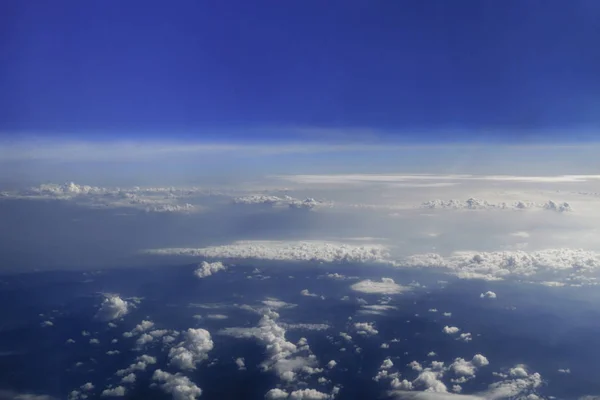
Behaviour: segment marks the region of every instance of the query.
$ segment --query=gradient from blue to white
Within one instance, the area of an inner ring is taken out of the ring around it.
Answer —
[[[114,149],[127,148],[122,142],[134,142],[141,153],[154,156],[179,154],[157,149],[194,144],[221,144],[275,146],[269,157],[253,156],[254,148],[216,156],[211,149],[198,152],[188,164],[177,155],[170,158],[176,175],[185,169],[212,166],[221,173],[237,162],[261,175],[278,167],[284,172],[351,171],[353,167],[369,171],[458,169],[463,171],[491,167],[514,174],[509,165],[494,161],[510,159],[521,167],[524,159],[549,173],[583,171],[582,159],[593,162],[596,151],[587,145],[596,142],[600,120],[600,24],[600,7],[595,1],[400,1],[204,2],[118,1],[90,2],[72,1],[47,2],[7,0],[0,5],[1,48],[0,99],[1,157],[13,177],[51,179],[56,168],[55,179],[66,179],[74,161],[115,161]],[[359,143],[377,146],[340,151],[339,146]],[[289,145],[311,143],[310,149],[289,151]],[[123,158],[131,164],[138,154],[129,150]],[[401,147],[415,144],[432,146],[422,150]],[[583,147],[565,149],[562,145],[584,142]],[[497,144],[515,146],[520,150],[498,149]],[[531,147],[541,144],[558,148],[539,150]],[[131,173],[133,180],[140,178],[140,171]]]

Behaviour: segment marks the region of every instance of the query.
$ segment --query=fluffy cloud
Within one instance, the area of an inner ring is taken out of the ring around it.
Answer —
[[[217,272],[225,270],[227,268],[220,262],[213,262],[211,263],[204,261],[199,265],[199,268],[195,270],[194,274],[199,278],[204,278],[212,275]]]
[[[142,355],[136,358],[136,362],[132,364],[128,367],[124,369],[121,369],[116,372],[116,375],[122,377],[127,375],[133,372],[146,370],[147,366],[156,364],[156,358],[148,355]]]
[[[333,203],[320,201],[313,198],[308,198],[304,200],[300,200],[286,195],[282,197],[271,195],[249,195],[245,196],[237,197],[233,199],[233,204],[254,205],[263,205],[280,208],[285,207],[293,209],[300,209],[311,210],[320,207],[331,207]]]
[[[162,390],[166,393],[171,394],[174,400],[194,400],[201,396],[202,390],[187,377],[181,374],[182,373],[172,374],[159,369],[154,372],[152,378],[153,380],[159,382]]]
[[[536,252],[512,251],[484,252],[457,252],[448,257],[443,257],[437,254],[426,254],[411,256],[397,264],[406,267],[426,267],[443,268],[461,278],[472,279],[498,280],[512,277],[533,279],[537,276],[541,277],[545,274],[551,274],[555,280],[563,280],[570,283],[579,285],[595,281],[593,275],[600,267],[600,254],[590,251],[567,249],[550,249]]]
[[[351,286],[352,290],[364,293],[379,294],[398,294],[411,289],[406,287],[396,284],[394,280],[390,278],[382,278],[380,282],[369,280],[364,280],[356,283]]]
[[[197,211],[197,207],[184,201],[193,190],[187,189],[163,188],[105,188],[78,184],[69,182],[64,184],[43,184],[37,187],[15,192],[6,192],[4,197],[20,199],[52,199],[72,202],[80,206],[95,208],[133,208],[149,212],[187,212]]]
[[[455,200],[450,200],[446,201],[437,199],[425,202],[421,204],[421,208],[432,209],[476,210],[513,210],[538,209],[542,209],[560,212],[568,212],[572,211],[570,204],[565,202],[559,203],[550,200],[544,203],[539,203],[524,201],[518,201],[508,204],[504,202],[496,203],[492,203],[485,200],[470,198],[465,201]]]
[[[449,326],[445,326],[442,331],[443,331],[443,333],[451,335],[454,334],[458,333],[461,330],[457,327]]]
[[[267,400],[276,400],[287,399],[288,395],[289,395],[286,391],[276,388],[268,391],[264,398]]]
[[[359,314],[374,315],[384,315],[389,311],[393,310],[397,310],[397,307],[388,305],[361,305],[361,309],[359,310]]]
[[[308,289],[304,289],[299,293],[303,296],[310,297],[319,297],[319,295],[312,293],[310,293]]]
[[[146,253],[160,255],[175,255],[211,258],[286,261],[326,262],[339,263],[371,263],[388,262],[389,256],[386,246],[373,244],[358,245],[319,241],[239,241],[229,245],[200,248],[171,248],[147,250]]]
[[[256,328],[227,328],[221,331],[220,334],[241,338],[255,338],[265,345],[267,351],[268,357],[260,366],[265,370],[273,370],[282,380],[290,382],[296,380],[298,374],[304,374],[309,375],[323,371],[317,367],[316,357],[310,353],[308,346],[303,346],[299,348],[293,343],[287,341],[285,336],[286,330],[281,326],[277,324],[278,314],[270,310],[266,310]]]
[[[481,293],[480,298],[495,299],[497,298],[496,292],[488,291],[484,293]]]
[[[373,323],[354,323],[354,327],[358,334],[361,335],[367,336],[376,335],[379,333],[377,329],[376,330]]]
[[[289,398],[291,400],[322,400],[331,399],[330,395],[320,392],[314,389],[304,389],[300,390],[297,390],[290,393]]]
[[[101,396],[104,397],[121,397],[125,396],[126,392],[126,389],[122,386],[117,386],[117,387],[106,389],[102,391]]]
[[[237,358],[235,361],[236,366],[237,364],[238,370],[244,370],[246,369],[245,365],[245,361],[244,358]]]
[[[170,364],[184,370],[192,370],[196,368],[196,364],[200,363],[208,358],[208,352],[212,350],[214,345],[210,333],[204,329],[195,329],[191,328],[183,333],[184,340],[170,349],[169,354]]]
[[[107,294],[100,307],[96,315],[96,318],[103,321],[108,321],[120,318],[126,315],[130,311],[131,305],[126,301],[122,299],[117,295],[113,294]]]

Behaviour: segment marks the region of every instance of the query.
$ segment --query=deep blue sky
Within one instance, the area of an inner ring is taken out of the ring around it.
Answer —
[[[355,129],[372,129],[399,140],[414,139],[414,132],[428,132],[424,141],[468,140],[491,134],[501,140],[520,140],[523,134],[564,138],[573,131],[593,137],[600,126],[600,1],[511,0],[495,1],[319,1],[127,1],[119,0],[85,1],[5,0],[0,3],[0,131],[5,137],[17,133],[57,133],[89,138],[101,136],[190,136],[202,139],[210,138],[254,140],[292,135],[285,127],[335,128],[342,132]]]

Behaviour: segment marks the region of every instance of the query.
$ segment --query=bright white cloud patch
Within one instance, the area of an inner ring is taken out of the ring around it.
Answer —
[[[316,357],[312,354],[307,346],[303,346],[299,347],[293,343],[286,340],[286,330],[276,322],[279,317],[277,313],[267,309],[259,322],[258,327],[252,328],[227,328],[221,331],[220,334],[241,338],[255,338],[266,346],[268,357],[260,366],[265,370],[272,370],[283,380],[289,382],[295,381],[299,375],[311,375],[316,373],[323,372],[323,368],[317,368],[317,362]]]
[[[171,348],[169,352],[169,359],[171,364],[183,370],[192,370],[196,368],[196,364],[200,363],[208,358],[208,352],[213,349],[214,345],[210,333],[204,329],[195,329],[191,328],[183,333],[184,340],[177,345]]]
[[[125,387],[121,386],[117,386],[117,387],[106,389],[102,391],[101,396],[104,397],[121,397],[125,396],[126,392],[126,391]]]
[[[289,398],[291,400],[323,400],[330,399],[330,395],[318,391],[314,389],[304,389],[300,390],[297,390],[290,393]]]
[[[449,326],[445,326],[442,331],[443,331],[443,333],[451,335],[454,334],[458,333],[461,330],[457,327]]]
[[[227,268],[220,262],[213,262],[211,263],[204,261],[199,265],[199,268],[195,270],[194,274],[199,278],[204,278],[212,275],[217,272],[225,270]]]
[[[588,283],[596,278],[591,276],[600,269],[600,254],[592,251],[565,249],[551,249],[529,253],[522,251],[476,252],[457,252],[449,257],[443,257],[437,254],[426,254],[411,256],[400,262],[399,265],[410,267],[432,267],[445,269],[461,278],[472,279],[498,280],[508,278],[527,278],[532,279],[538,276],[542,277],[546,274],[551,274],[557,280],[561,279],[577,285]]]
[[[359,245],[320,241],[239,241],[229,245],[193,249],[195,248],[174,248],[147,250],[148,254],[190,256],[211,258],[285,261],[328,262],[337,263],[368,263],[389,262],[389,255],[386,247],[382,245]]]
[[[488,291],[484,293],[481,293],[480,298],[495,299],[497,298],[496,292]]]
[[[107,294],[100,307],[95,317],[103,321],[108,321],[120,318],[126,315],[130,311],[131,305],[126,301],[122,299],[117,295],[113,294]]]
[[[495,203],[480,199],[470,198],[464,201],[458,200],[450,200],[446,201],[442,200],[433,200],[422,203],[420,207],[428,209],[443,209],[466,210],[516,210],[539,209],[549,210],[559,212],[569,212],[573,210],[570,204],[566,202],[556,202],[551,200],[541,203],[526,201],[516,201],[509,204],[505,202]]]
[[[173,400],[194,400],[200,397],[203,391],[187,377],[181,374],[182,373],[173,374],[157,369],[151,378],[159,383],[161,388],[164,392],[172,395]]]
[[[373,323],[355,323],[354,325],[354,329],[356,330],[359,335],[369,336],[373,335],[377,335],[379,333],[377,329],[376,330]]]
[[[276,400],[287,399],[289,395],[286,391],[276,388],[268,391],[264,398],[267,400]]]
[[[366,280],[355,283],[351,287],[352,290],[364,293],[379,294],[398,294],[411,289],[406,287],[396,284],[394,280],[390,278],[382,278],[380,282],[370,280]]]

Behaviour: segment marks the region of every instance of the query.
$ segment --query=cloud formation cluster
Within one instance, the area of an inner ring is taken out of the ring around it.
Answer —
[[[239,241],[228,245],[199,248],[171,248],[147,250],[146,253],[160,255],[174,255],[198,257],[203,257],[211,259],[234,259],[257,260],[288,261],[322,262],[339,263],[374,263],[387,262],[389,257],[387,247],[375,244],[356,245],[321,241]]]
[[[96,318],[103,321],[109,321],[121,318],[129,312],[132,305],[115,294],[106,294],[104,299],[96,315]]]
[[[595,284],[596,280],[593,275],[600,267],[600,256],[597,252],[572,249],[550,249],[535,252],[513,251],[483,252],[456,252],[447,257],[432,253],[411,256],[398,263],[398,265],[408,267],[432,267],[445,269],[461,278],[470,279],[500,280],[508,278],[535,279],[542,282],[548,279],[552,281],[560,281],[572,285]]]
[[[227,268],[220,262],[213,262],[211,263],[204,261],[199,265],[199,268],[195,270],[194,274],[199,278],[204,278],[212,275],[217,272],[225,270]]]
[[[483,200],[474,198],[470,198],[464,201],[456,200],[450,200],[446,201],[437,199],[428,201],[421,204],[421,208],[432,209],[474,210],[516,210],[537,209],[541,209],[559,212],[568,212],[573,211],[571,205],[566,202],[557,202],[550,200],[544,203],[540,203],[525,201],[517,201],[510,204],[505,202],[493,203]]]
[[[212,350],[214,346],[210,333],[204,329],[196,329],[190,328],[183,333],[184,340],[170,349],[168,356],[171,364],[183,370],[194,370],[197,365],[208,358],[208,352]]]

